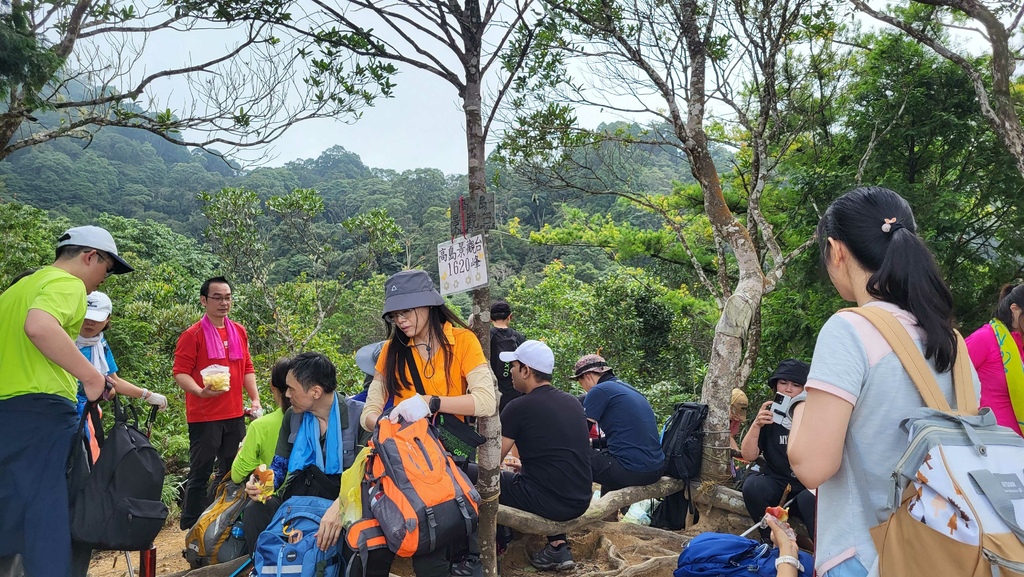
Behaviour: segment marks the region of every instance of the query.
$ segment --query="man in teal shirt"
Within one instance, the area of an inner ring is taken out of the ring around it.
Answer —
[[[66,577],[72,573],[66,465],[78,422],[75,406],[78,381],[82,383],[88,399],[97,399],[104,391],[105,377],[78,351],[74,339],[80,330],[86,310],[86,294],[95,290],[111,274],[127,273],[133,270],[119,255],[111,233],[96,226],[70,228],[58,240],[55,262],[16,282],[0,296],[0,422],[4,423],[5,437],[0,446],[0,558],[22,554],[26,577]]]

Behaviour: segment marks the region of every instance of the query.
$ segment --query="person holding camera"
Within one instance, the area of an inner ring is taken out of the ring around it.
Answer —
[[[759,472],[749,475],[744,482],[742,491],[745,505],[752,520],[759,521],[763,518],[767,507],[780,505],[787,487],[791,487],[787,499],[793,499],[793,504],[790,508],[791,513],[803,521],[813,539],[815,515],[815,495],[805,489],[793,473],[787,455],[787,451],[791,422],[786,415],[792,398],[801,393],[807,380],[810,367],[807,363],[793,358],[783,360],[769,380],[769,385],[775,393],[775,399],[764,403],[743,439],[741,446],[742,457],[751,462],[763,454],[765,465]],[[761,528],[761,538],[768,543],[772,532],[767,528]]]

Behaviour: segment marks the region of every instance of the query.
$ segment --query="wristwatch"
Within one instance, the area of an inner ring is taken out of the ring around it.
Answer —
[[[440,407],[440,403],[441,401],[440,397],[435,395],[436,396],[431,396],[428,405],[428,410],[430,411],[431,415],[435,414],[439,411]]]
[[[776,559],[775,564],[776,569],[778,570],[779,566],[784,564],[788,564],[793,566],[797,568],[798,572],[802,572],[804,568],[797,557],[786,555],[781,555]]]

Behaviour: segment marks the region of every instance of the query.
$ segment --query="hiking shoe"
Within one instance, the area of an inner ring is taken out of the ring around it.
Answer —
[[[540,570],[547,570],[564,571],[573,569],[575,565],[570,548],[566,543],[557,547],[548,544],[540,551],[530,557],[530,563],[536,568]]]
[[[482,565],[479,559],[476,555],[468,555],[457,562],[453,562],[450,569],[450,577],[482,577]]]

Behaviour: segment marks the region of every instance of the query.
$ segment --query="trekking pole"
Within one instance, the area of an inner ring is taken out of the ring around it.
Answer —
[[[158,406],[152,406],[150,412],[146,425],[146,435],[147,439],[151,437],[152,429],[154,423],[157,415],[158,410]]]
[[[135,575],[129,551],[123,551],[126,560],[127,568],[127,573],[128,577],[135,577]]]
[[[762,526],[763,520],[761,520],[740,535],[742,537],[746,537],[751,534],[757,529]],[[796,499],[794,498],[788,501],[782,505],[779,505],[784,508],[788,508]]]

